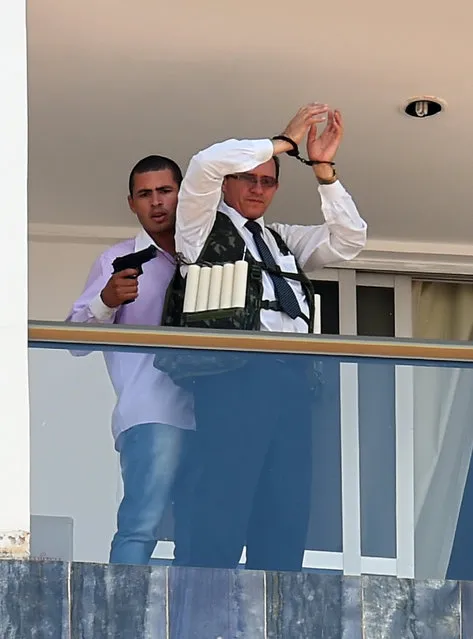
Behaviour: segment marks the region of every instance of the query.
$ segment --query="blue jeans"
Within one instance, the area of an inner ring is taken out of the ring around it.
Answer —
[[[187,510],[186,503],[189,498],[190,483],[178,475],[181,463],[188,453],[189,442],[196,433],[164,424],[139,424],[121,433],[117,440],[117,449],[119,453],[124,492],[117,516],[117,530],[111,543],[110,563],[131,564],[148,564],[158,540],[158,529],[165,509],[171,498],[175,497],[175,525],[176,557],[179,550],[184,561],[184,547],[178,548],[178,540],[184,546],[184,538],[187,527],[185,520]]]

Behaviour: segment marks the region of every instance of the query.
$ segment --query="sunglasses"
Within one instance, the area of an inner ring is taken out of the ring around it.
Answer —
[[[228,177],[239,181],[248,186],[254,187],[260,184],[263,189],[270,189],[275,187],[278,183],[277,179],[269,176],[264,176],[260,177],[250,173],[239,173],[237,174],[231,174],[226,177]]]

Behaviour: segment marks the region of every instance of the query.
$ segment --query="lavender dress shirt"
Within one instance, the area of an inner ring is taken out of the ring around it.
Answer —
[[[135,425],[145,423],[162,423],[185,429],[195,429],[193,402],[192,396],[174,384],[168,376],[153,367],[154,353],[115,352],[110,350],[104,352],[106,366],[117,397],[117,401],[112,416],[112,431],[115,441],[120,433]],[[154,259],[143,265],[143,272],[138,281],[138,297],[133,303],[114,309],[107,308],[99,296],[112,273],[112,262],[116,257],[141,250],[154,243],[143,229],[136,238],[127,240],[113,246],[100,255],[92,266],[84,290],[73,306],[67,318],[66,322],[125,324],[132,325],[159,326],[161,319],[166,290],[175,270],[172,258],[161,250]],[[72,352],[76,357],[88,354],[86,350]]]

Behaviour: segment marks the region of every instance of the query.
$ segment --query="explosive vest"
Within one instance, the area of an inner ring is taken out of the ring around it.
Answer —
[[[307,323],[309,333],[313,333],[315,307],[313,286],[296,261],[297,273],[288,273],[281,271],[280,267],[269,268],[252,256],[239,232],[227,215],[217,211],[215,222],[196,263],[199,267],[211,267],[217,265],[234,264],[243,259],[248,263],[244,306],[206,309],[189,312],[184,311],[187,278],[183,278],[178,266],[166,294],[161,322],[162,326],[218,330],[231,330],[256,331],[260,330],[260,310],[265,309],[280,311],[280,306],[277,300],[263,300],[263,271],[299,281],[306,299],[310,316],[300,315]],[[170,352],[158,352],[155,357],[155,367],[167,373],[177,383],[185,379],[191,380],[197,376],[217,373],[235,369],[245,364],[248,357],[245,353],[233,351],[228,352],[182,350],[173,348]],[[285,255],[291,255],[287,246],[278,233],[269,228],[281,253]]]

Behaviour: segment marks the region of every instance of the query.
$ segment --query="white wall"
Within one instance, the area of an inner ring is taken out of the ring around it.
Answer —
[[[2,363],[0,367],[0,555],[15,553],[22,556],[28,552],[29,522],[29,485],[28,388],[27,355],[27,298],[26,294],[27,258],[26,230],[27,224],[27,99],[25,3],[12,0],[3,0],[0,4],[0,36],[2,61],[0,65],[0,83],[2,87],[2,110],[0,124],[0,137],[2,149],[0,164],[0,186],[2,194],[2,203],[0,214],[3,244],[2,290],[0,324]]]
[[[74,559],[80,561],[107,561],[110,541],[114,531],[117,501],[121,493],[118,459],[113,447],[110,422],[111,413],[114,403],[114,395],[100,352],[81,358],[74,358],[66,351],[43,349],[30,349],[29,358],[31,429],[31,513],[37,515],[71,516],[74,521]],[[29,319],[64,320],[71,304],[80,293],[93,260],[107,246],[97,244],[33,241],[29,245]]]
[[[29,282],[28,289],[29,311],[29,319],[63,321],[73,301],[81,292],[91,266],[95,258],[107,248],[107,244],[64,241],[60,239],[50,241],[34,239],[29,241]]]

